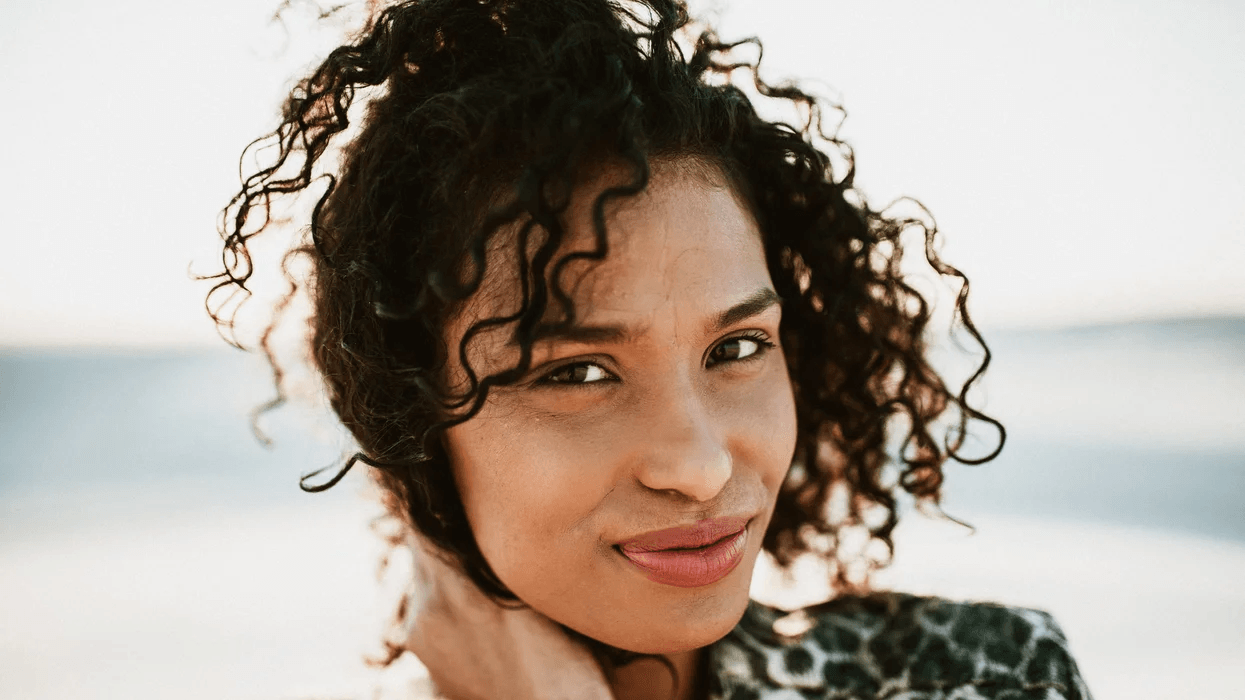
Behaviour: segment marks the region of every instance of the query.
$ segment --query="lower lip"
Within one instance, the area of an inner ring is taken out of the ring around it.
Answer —
[[[723,578],[733,571],[743,558],[746,544],[747,528],[706,548],[686,550],[665,550],[650,552],[629,552],[619,549],[621,553],[646,574],[651,581],[679,587],[689,588],[709,585]]]

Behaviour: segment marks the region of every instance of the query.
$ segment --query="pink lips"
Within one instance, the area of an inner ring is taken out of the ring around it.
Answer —
[[[743,557],[747,536],[748,517],[727,517],[703,521],[694,527],[674,528],[651,532],[617,545],[622,554],[645,573],[651,581],[680,587],[699,587],[718,581],[734,570]]]

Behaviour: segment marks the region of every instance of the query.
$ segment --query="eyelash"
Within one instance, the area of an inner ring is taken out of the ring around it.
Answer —
[[[747,362],[763,358],[768,352],[776,347],[775,343],[770,340],[768,335],[759,331],[750,331],[725,339],[714,348],[710,354],[728,343],[741,340],[747,340],[757,343],[758,349],[752,355],[742,358],[724,360],[720,363]],[[590,382],[573,382],[555,381],[550,378],[571,368],[582,366],[596,366],[608,374],[610,373],[597,363],[584,361],[566,363],[546,373],[536,380],[536,384],[542,386],[583,387],[595,385],[609,380],[605,380]]]

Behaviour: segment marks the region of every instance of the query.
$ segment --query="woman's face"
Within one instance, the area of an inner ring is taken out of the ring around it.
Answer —
[[[792,391],[779,339],[781,308],[774,293],[756,223],[729,188],[687,162],[657,165],[647,192],[606,206],[610,254],[599,264],[578,261],[569,265],[562,283],[577,307],[576,333],[546,338],[534,345],[531,372],[517,385],[492,389],[480,414],[446,432],[446,445],[474,536],[495,573],[520,599],[545,616],[610,645],[643,653],[671,653],[706,646],[728,633],[746,608],[753,566],[796,443],[796,420]],[[513,238],[491,251],[485,283],[448,328],[452,348],[472,321],[517,311],[519,295]],[[612,169],[580,187],[567,214],[567,252],[592,249],[591,203],[604,188],[627,180],[623,171]],[[480,376],[514,366],[518,357],[510,326],[476,336],[467,355]],[[646,554],[639,550],[676,545],[646,534],[673,529],[723,541],[707,550]]]

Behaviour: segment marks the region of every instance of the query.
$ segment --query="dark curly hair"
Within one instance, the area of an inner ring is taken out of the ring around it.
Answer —
[[[307,243],[290,252],[310,259],[312,355],[335,411],[360,448],[328,482],[302,487],[316,492],[334,485],[357,461],[371,466],[389,512],[441,548],[487,595],[504,604],[518,600],[496,576],[475,543],[439,435],[476,414],[491,387],[513,383],[529,370],[533,331],[552,306],[571,325],[576,312],[558,281],[570,259],[606,257],[604,202],[644,190],[654,161],[687,157],[718,170],[748,204],[762,234],[769,272],[784,305],[780,333],[797,405],[798,445],[762,545],[782,567],[813,550],[830,562],[838,590],[866,590],[868,576],[849,576],[838,544],[847,528],[862,529],[892,553],[900,490],[937,507],[946,459],[975,464],[994,458],[1002,448],[1003,426],[967,405],[967,393],[991,357],[967,312],[968,279],[936,254],[934,220],[917,204],[912,217],[871,209],[854,185],[855,165],[851,148],[822,127],[823,103],[795,85],[771,85],[759,79],[759,41],[726,42],[690,23],[685,4],[672,0],[625,3],[597,0],[406,0],[378,10],[354,40],[334,50],[287,98],[279,128],[247,148],[275,144],[273,161],[248,176],[223,214],[224,265],[206,303],[226,337],[253,271],[248,242],[272,225],[276,203],[308,191],[316,196]],[[924,257],[937,273],[960,280],[955,316],[985,352],[976,372],[957,390],[950,389],[928,361],[926,333],[932,306],[901,274],[902,239],[910,229],[924,235]],[[518,229],[523,252],[536,226],[548,234],[532,255],[515,260],[523,287],[519,312],[475,322],[457,348],[445,347],[444,323],[482,285],[487,248],[501,231]],[[558,257],[571,188],[606,157],[627,164],[631,181],[602,193],[593,206],[597,250]],[[473,334],[511,324],[523,350],[518,366],[482,378],[472,372],[465,351]],[[985,420],[999,432],[998,448],[977,460],[960,455],[969,419]],[[769,100],[795,108],[797,126],[759,117],[754,100]],[[467,369],[470,387],[451,393],[442,377],[452,350]],[[259,342],[274,366],[281,401],[282,373],[269,345],[275,321]],[[366,105],[366,114],[349,135],[355,104]],[[754,60],[739,58],[745,43],[758,49]]]

